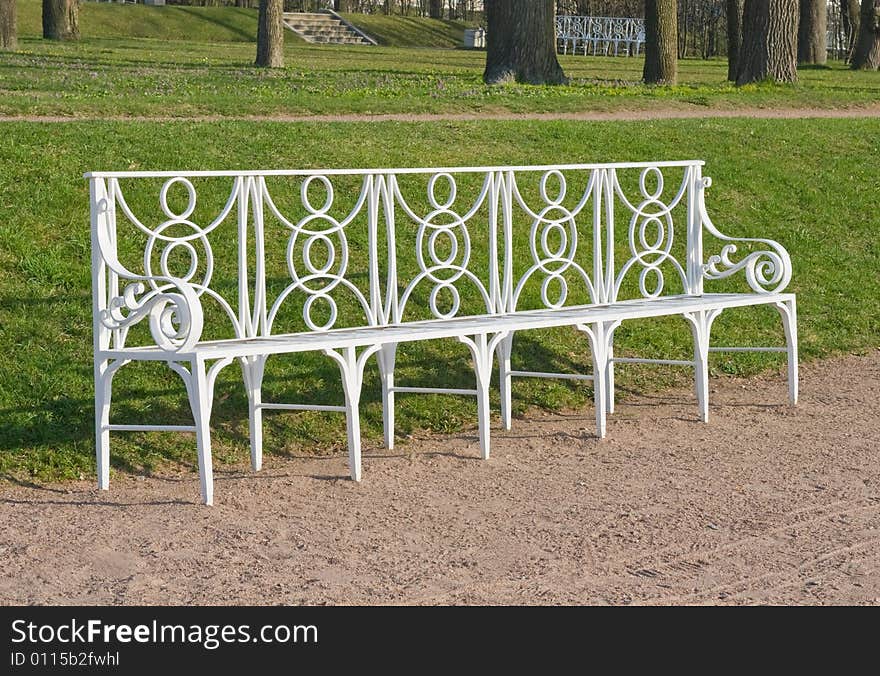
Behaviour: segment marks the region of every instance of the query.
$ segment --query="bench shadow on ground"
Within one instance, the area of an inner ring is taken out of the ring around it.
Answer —
[[[69,500],[57,499],[24,499],[0,498],[0,504],[11,505],[37,505],[78,506],[120,508],[136,508],[148,506],[190,505],[196,504],[196,500],[191,501],[180,499],[134,501],[115,501],[73,497]]]
[[[0,418],[11,422],[0,436],[0,453],[14,453],[27,449],[75,445],[74,453],[83,455],[82,464],[91,465],[94,451],[93,400],[90,388],[78,394],[62,393],[38,404],[42,415],[29,415],[36,407],[25,405],[0,410]],[[191,424],[191,417],[182,382],[175,376],[169,380],[145,386],[118,388],[114,395],[113,422],[143,422],[146,409],[151,419],[173,424]],[[465,347],[460,358],[450,359],[448,352],[429,342],[415,344],[415,355],[407,355],[409,345],[401,346],[398,369],[402,375],[396,384],[473,389],[475,377]],[[212,439],[216,448],[231,447],[245,454],[249,443],[247,435],[247,405],[238,365],[230,365],[218,377],[212,421]],[[290,376],[290,371],[267,369],[265,389],[274,395],[272,401],[335,405],[345,401],[337,365],[328,358],[313,363],[308,386]],[[196,472],[195,445],[191,435],[173,434],[184,441],[170,442],[169,433],[140,433],[136,441],[140,452],[110,453],[113,469],[131,474],[151,474],[140,460],[149,456]],[[518,333],[514,345],[514,369],[518,359],[531,370],[582,373],[590,371],[587,349],[575,359],[551,350],[533,334]],[[381,389],[374,356],[368,366],[361,401],[362,416],[370,421],[373,433],[366,434],[364,455],[376,459],[409,456],[408,440],[402,435],[394,452],[385,451],[375,432],[381,428]],[[476,417],[462,421],[466,429],[462,432],[433,429],[421,408],[409,408],[406,425],[420,435],[421,430],[447,435],[451,449],[428,451],[426,455],[445,455],[465,460],[478,459]],[[674,394],[649,394],[620,386],[617,391],[628,407],[649,408],[662,404],[695,405],[691,398]],[[312,453],[274,448],[267,444],[265,452],[268,457],[339,460],[345,448],[334,445],[330,454]],[[298,432],[282,420],[301,413],[274,412],[264,418],[267,434],[289,438]],[[552,414],[589,428],[594,420],[591,402],[581,411]],[[521,387],[513,386],[514,410],[527,410],[541,405]],[[79,381],[91,383],[91,364],[76,362],[57,366],[77,371]],[[23,487],[52,491],[39,483],[6,473],[0,478]],[[724,402],[724,406],[771,408],[782,406],[778,403]],[[294,441],[304,448],[318,445],[321,440],[304,435]],[[541,426],[542,419],[528,413],[516,417]],[[345,419],[340,415],[339,420],[326,423],[337,425],[344,439]],[[215,469],[221,481],[225,471],[222,460]],[[493,434],[512,434],[499,429],[496,418],[493,423]],[[590,437],[589,433],[569,435],[580,440]],[[514,422],[514,433],[524,438],[539,436],[518,433]],[[271,361],[297,358],[293,356],[273,357]],[[696,419],[695,415],[677,418],[690,422]],[[497,369],[492,381],[497,394]],[[132,364],[123,368],[120,373],[140,365]],[[568,381],[556,381],[568,387],[575,387]],[[330,481],[340,477],[322,473]],[[168,393],[176,387],[177,394],[169,398]],[[398,433],[407,434],[403,425]],[[498,414],[495,400],[493,414]]]

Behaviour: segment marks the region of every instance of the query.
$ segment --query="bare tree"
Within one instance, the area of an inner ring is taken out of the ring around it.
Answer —
[[[429,17],[436,19],[442,19],[443,15],[443,4],[442,0],[429,0]]]
[[[675,84],[677,79],[677,58],[678,44],[677,31],[677,0],[645,0],[645,57],[643,77],[646,84]]]
[[[485,11],[487,30],[487,51],[486,66],[483,78],[487,85],[513,81],[531,84],[560,84],[568,81],[556,57],[554,0],[485,0]]]
[[[743,18],[743,41],[739,59],[736,84],[740,85],[767,80],[778,82],[797,82],[796,62],[797,50],[797,38],[799,11],[797,3],[792,0],[745,0]]]
[[[260,0],[258,23],[256,65],[266,67],[283,67],[284,63],[283,44],[283,0]]]
[[[728,43],[728,81],[736,81],[739,55],[742,43],[742,30],[743,0],[726,0],[727,35]]]
[[[827,0],[800,0],[800,10],[798,34],[798,51],[797,60],[799,64],[809,64],[824,65],[827,60]]]
[[[0,0],[0,50],[6,50],[13,51],[17,49],[16,10],[16,4],[15,0]]]
[[[42,0],[42,25],[44,38],[54,40],[75,40],[79,38],[78,14],[79,8],[78,0]]]
[[[876,70],[880,69],[880,0],[862,0],[860,18],[859,36],[853,54],[851,65],[852,69]]]

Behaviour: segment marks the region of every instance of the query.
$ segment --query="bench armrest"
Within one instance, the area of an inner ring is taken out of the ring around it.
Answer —
[[[158,275],[134,273],[119,261],[115,240],[115,210],[103,186],[92,183],[92,261],[95,325],[97,331],[112,332],[116,349],[123,346],[129,328],[147,318],[153,339],[158,347],[169,352],[189,352],[200,339],[203,326],[203,313],[200,296],[205,289],[184,279],[166,274]],[[105,334],[101,341],[106,344],[110,343],[110,336]]]
[[[712,185],[711,178],[702,177],[698,193],[698,206],[702,227],[716,238],[730,243],[724,245],[719,253],[710,256],[702,266],[702,274],[705,279],[717,280],[729,277],[744,269],[748,284],[755,293],[777,293],[783,291],[790,281],[792,273],[792,266],[789,254],[783,246],[772,240],[760,238],[734,238],[725,235],[718,230],[708,215],[704,199],[704,190]],[[744,243],[748,245],[759,245],[766,247],[751,251],[737,261],[734,257],[739,247],[733,242]]]
[[[151,334],[158,347],[169,352],[188,352],[200,340],[203,326],[203,311],[198,294],[192,285],[182,279],[170,277],[157,277],[149,278],[132,274],[125,270],[118,270],[115,265],[110,267],[122,278],[144,281],[132,281],[125,286],[121,294],[110,298],[106,309],[101,311],[100,320],[103,326],[110,330],[127,329],[147,317]]]

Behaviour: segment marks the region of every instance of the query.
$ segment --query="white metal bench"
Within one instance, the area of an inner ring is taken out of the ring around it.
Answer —
[[[618,55],[622,46],[627,56],[638,55],[645,41],[644,19],[636,18],[557,15],[555,25],[557,48],[567,55],[571,47],[571,54],[577,54],[581,44],[584,56],[591,52],[594,56],[600,52],[607,56],[613,46],[614,57]]]
[[[633,361],[693,366],[701,419],[708,420],[708,353],[714,350],[787,351],[790,401],[797,399],[797,351],[795,295],[783,292],[792,274],[786,249],[769,239],[731,239],[715,229],[705,209],[704,191],[712,182],[702,176],[702,161],[487,168],[192,172],[90,172],[97,458],[99,487],[109,485],[109,432],[178,430],[196,433],[202,497],[211,505],[213,492],[209,426],[215,381],[221,369],[238,360],[248,396],[251,458],[255,471],[262,463],[262,414],[264,410],[331,410],[347,414],[350,476],[361,479],[359,401],[367,360],[376,354],[382,386],[386,446],[394,446],[394,395],[411,392],[443,392],[477,396],[481,456],[489,457],[489,387],[495,353],[499,358],[502,425],[511,426],[511,378],[520,376],[593,379],[598,437],[605,436],[606,414],[614,410],[614,365]],[[164,362],[184,379],[195,424],[112,424],[109,418],[113,375],[131,361]],[[338,363],[346,401],[340,406],[263,402],[262,383],[268,356],[319,350]],[[476,377],[475,389],[395,386],[394,373],[397,344],[442,338],[457,339],[470,350]],[[573,326],[590,338],[594,375],[519,371],[510,366],[516,332]],[[625,320],[681,314],[692,328],[694,360],[645,359],[614,357],[614,331]],[[709,347],[710,326],[722,309],[767,304],[781,311],[787,347]],[[735,273],[743,273],[748,290],[734,288]],[[703,291],[706,281],[720,285],[714,294]],[[704,254],[704,231],[714,238]]]

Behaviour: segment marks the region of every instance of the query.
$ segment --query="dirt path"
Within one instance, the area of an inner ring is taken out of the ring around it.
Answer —
[[[505,121],[528,120],[549,121],[560,120],[589,121],[629,121],[675,119],[718,118],[790,119],[801,118],[869,118],[880,117],[880,104],[861,107],[845,108],[752,108],[716,109],[701,107],[688,108],[537,113],[483,112],[427,114],[421,113],[308,115],[300,116],[279,114],[262,116],[229,116],[207,115],[184,117],[152,116],[0,116],[0,122],[56,122],[109,121],[166,122],[170,121],[207,122],[230,120],[265,122],[354,122],[374,121],[411,122],[472,121],[487,120]]]
[[[89,482],[41,487],[0,485],[0,603],[216,604],[221,603],[460,603],[464,604],[627,603],[880,603],[880,350],[865,356],[836,359],[803,368],[801,405],[785,406],[785,384],[780,376],[749,380],[713,379],[710,424],[699,423],[691,391],[672,391],[659,396],[628,395],[611,419],[606,441],[592,437],[592,410],[558,415],[533,414],[515,422],[512,433],[494,429],[493,459],[480,462],[473,434],[416,440],[395,451],[367,450],[363,484],[348,481],[343,457],[268,459],[260,475],[229,467],[218,472],[216,508],[199,507],[196,475],[145,478],[115,475],[110,492],[98,493]]]

